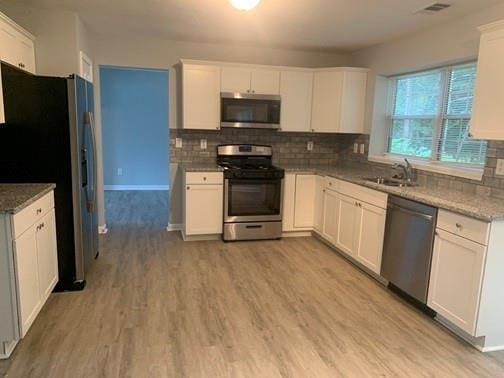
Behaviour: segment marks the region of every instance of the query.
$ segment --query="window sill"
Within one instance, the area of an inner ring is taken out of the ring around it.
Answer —
[[[484,173],[484,167],[478,168],[456,166],[449,164],[445,164],[438,162],[425,161],[423,160],[407,157],[414,168],[425,171],[459,177],[474,180],[481,181]],[[401,163],[404,162],[404,157],[387,154],[375,155],[367,157],[369,161],[374,162],[389,164]]]

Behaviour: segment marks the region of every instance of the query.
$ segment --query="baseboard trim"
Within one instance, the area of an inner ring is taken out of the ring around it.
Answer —
[[[14,349],[18,343],[19,340],[11,340],[13,341],[4,342],[0,342],[0,360],[8,359],[12,353]]]
[[[168,191],[169,189],[169,185],[104,185],[104,190],[107,191]]]
[[[101,234],[107,234],[108,230],[107,225],[105,224],[98,226],[98,233]]]
[[[183,225],[181,224],[175,224],[169,223],[167,227],[166,226],[166,231],[170,232],[175,231],[181,231]]]

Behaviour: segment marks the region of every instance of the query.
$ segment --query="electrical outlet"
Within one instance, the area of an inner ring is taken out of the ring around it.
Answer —
[[[207,140],[205,139],[200,139],[200,147],[202,150],[206,150],[207,148]]]
[[[176,138],[175,141],[175,147],[178,148],[182,148],[183,146],[183,142],[182,138]]]
[[[313,141],[309,141],[308,143],[307,141],[307,149],[308,151],[312,151],[314,147],[314,143]]]
[[[117,174],[118,176],[122,176],[123,174],[123,169],[122,168],[118,168],[117,170]]]
[[[358,153],[359,146],[358,143],[354,143],[353,150],[354,153]]]
[[[365,152],[365,144],[360,144],[360,154],[364,154]]]
[[[496,171],[495,169],[495,174],[500,176],[504,176],[504,159],[498,159],[497,162]]]

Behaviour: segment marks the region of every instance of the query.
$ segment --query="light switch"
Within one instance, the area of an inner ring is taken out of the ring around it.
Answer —
[[[307,149],[308,151],[312,151],[314,146],[314,145],[313,141],[309,141],[307,144]]]
[[[364,154],[365,152],[365,144],[360,144],[360,154]]]
[[[495,174],[500,176],[504,176],[504,159],[499,159],[498,158],[497,163]]]
[[[205,139],[201,139],[200,142],[200,147],[202,150],[206,150],[207,148],[207,140]]]
[[[117,174],[118,176],[122,176],[123,174],[123,169],[122,168],[118,168],[117,170]]]
[[[354,153],[358,153],[359,146],[358,143],[354,143],[353,150]]]
[[[176,138],[175,141],[175,147],[178,148],[182,148],[183,144],[183,142],[182,138]]]

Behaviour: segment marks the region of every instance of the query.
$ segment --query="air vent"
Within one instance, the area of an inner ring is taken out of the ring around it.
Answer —
[[[451,4],[441,3],[434,3],[430,5],[415,12],[417,14],[426,14],[430,15],[435,14],[448,8],[451,7]]]

